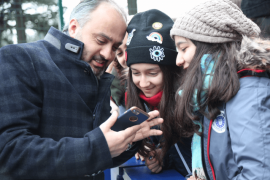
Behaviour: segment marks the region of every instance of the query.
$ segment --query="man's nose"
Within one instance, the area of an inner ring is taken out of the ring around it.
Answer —
[[[114,52],[110,46],[106,46],[102,47],[102,48],[100,52],[100,55],[107,60],[111,61],[112,60],[115,58],[116,52]]]

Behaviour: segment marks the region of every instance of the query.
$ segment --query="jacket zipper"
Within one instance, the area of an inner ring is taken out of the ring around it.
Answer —
[[[202,135],[201,140],[201,147],[202,161],[203,169],[205,173],[207,179],[210,180],[206,167],[204,153],[204,139],[203,141],[204,137]]]
[[[213,179],[216,180],[215,175],[215,174],[210,158],[210,144],[211,130],[212,125],[213,121],[214,120],[211,120],[209,125],[208,134],[207,149],[207,156],[209,164],[210,165],[213,176]]]

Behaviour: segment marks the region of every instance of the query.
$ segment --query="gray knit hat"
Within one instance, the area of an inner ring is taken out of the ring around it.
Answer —
[[[170,32],[172,39],[174,35],[176,35],[203,42],[214,43],[220,43],[241,40],[243,35],[249,36],[258,36],[260,32],[260,28],[243,14],[239,7],[235,4],[229,0],[208,0],[195,6],[190,10],[184,13],[178,18],[176,20]]]

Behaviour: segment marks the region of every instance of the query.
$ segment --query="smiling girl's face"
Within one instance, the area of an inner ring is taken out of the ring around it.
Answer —
[[[155,64],[139,63],[137,64],[133,64],[130,66],[132,74],[132,79],[134,84],[143,92],[146,97],[151,97],[155,95],[160,91],[162,90],[163,86],[163,73],[159,66],[160,65]]]
[[[183,70],[184,69],[188,68],[190,63],[195,55],[196,47],[192,42],[192,41],[186,38],[179,36],[174,36],[175,44],[178,51],[178,53],[176,61],[176,65],[179,66],[183,66]]]

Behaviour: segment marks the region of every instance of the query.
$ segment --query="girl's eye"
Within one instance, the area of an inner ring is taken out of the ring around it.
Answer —
[[[117,53],[117,56],[121,56],[123,54],[122,50],[121,52]]]
[[[181,51],[185,52],[185,51],[187,48],[188,47],[181,49]]]
[[[158,74],[156,73],[150,73],[150,75],[154,75],[153,76]]]
[[[132,72],[133,75],[138,75],[140,73],[136,72]]]

